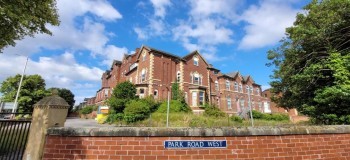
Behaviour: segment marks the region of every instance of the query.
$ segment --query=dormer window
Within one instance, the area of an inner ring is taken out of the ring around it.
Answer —
[[[197,66],[199,66],[199,61],[198,57],[194,57],[193,62],[194,60],[194,65]]]

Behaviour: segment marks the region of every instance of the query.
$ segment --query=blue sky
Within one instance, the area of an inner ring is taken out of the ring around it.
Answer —
[[[198,50],[209,62],[224,73],[239,71],[244,75],[250,74],[258,84],[262,85],[263,89],[268,88],[272,69],[265,66],[268,61],[266,57],[267,51],[278,46],[279,40],[285,36],[285,28],[292,25],[298,12],[303,13],[302,7],[311,1],[297,0],[249,0],[245,1],[239,0],[146,0],[142,1],[130,0],[57,0],[57,6],[60,17],[61,25],[57,27],[48,25],[49,29],[53,32],[53,36],[38,34],[34,37],[26,37],[17,43],[16,47],[7,47],[0,56],[0,82],[11,76],[22,72],[25,63],[26,55],[30,58],[26,72],[28,74],[40,74],[46,81],[47,87],[58,87],[71,89],[75,95],[77,103],[82,101],[84,97],[92,97],[101,86],[100,78],[103,72],[110,67],[113,59],[120,60],[124,53],[131,54],[136,48],[146,45],[181,56],[185,55],[194,50]]]

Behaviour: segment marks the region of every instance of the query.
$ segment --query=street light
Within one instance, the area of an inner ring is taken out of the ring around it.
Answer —
[[[248,93],[247,91],[248,95],[248,100],[249,102],[248,103],[250,111],[250,114],[251,124],[253,128],[254,126],[252,113],[251,101],[250,94],[250,88],[248,88]]]
[[[17,103],[19,95],[19,94],[21,87],[23,79],[25,72],[27,66],[28,60],[29,59],[27,55],[26,60],[26,62],[22,73],[20,81],[17,92],[13,108],[12,113],[16,113],[15,112],[17,108]]]

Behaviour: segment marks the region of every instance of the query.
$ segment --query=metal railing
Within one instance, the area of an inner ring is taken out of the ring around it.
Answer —
[[[30,119],[31,113],[0,113],[0,158],[1,160],[5,160],[22,159],[26,145],[29,132],[31,124],[31,120]],[[30,116],[22,116],[24,115],[30,115]]]

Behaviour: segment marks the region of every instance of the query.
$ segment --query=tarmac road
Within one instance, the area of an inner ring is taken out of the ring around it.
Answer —
[[[98,124],[96,120],[92,119],[84,119],[68,117],[67,118],[64,126],[67,127],[81,128],[82,127],[114,127],[113,125],[105,124]]]

